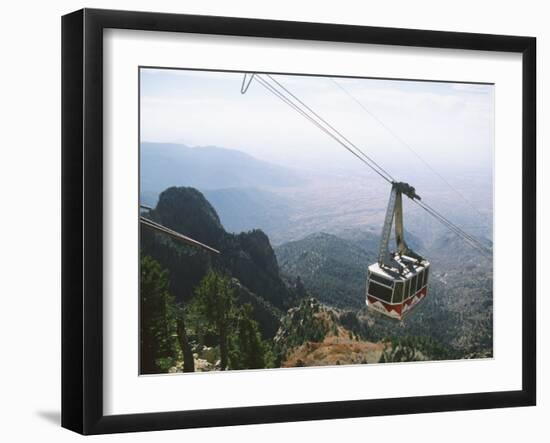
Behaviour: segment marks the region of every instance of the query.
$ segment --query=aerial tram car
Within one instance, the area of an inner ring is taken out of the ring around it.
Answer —
[[[430,264],[427,260],[408,247],[404,237],[403,212],[403,194],[414,200],[420,200],[413,187],[404,182],[393,182],[383,226],[377,262],[368,267],[366,291],[366,303],[369,308],[394,319],[401,320],[408,314],[427,296]],[[389,245],[393,223],[395,226],[396,250],[390,252]]]

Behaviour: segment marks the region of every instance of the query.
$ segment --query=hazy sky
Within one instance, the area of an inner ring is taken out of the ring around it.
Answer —
[[[275,78],[391,172],[412,168],[425,168],[414,155],[389,132],[377,119],[431,164],[443,170],[491,170],[493,157],[494,117],[494,87],[490,85],[340,78],[335,80],[366,108],[367,112],[327,77],[311,77],[280,75]],[[141,141],[174,142],[194,146],[214,145],[244,151],[258,158],[282,164],[311,168],[359,168],[363,167],[351,154],[254,81],[245,95],[240,92],[243,75],[236,73],[172,70],[141,69]]]

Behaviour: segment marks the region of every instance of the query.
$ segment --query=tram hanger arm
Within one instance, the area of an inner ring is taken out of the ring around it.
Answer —
[[[420,196],[416,194],[415,188],[404,182],[392,182],[392,187],[383,226],[379,251],[378,262],[381,266],[385,266],[392,267],[392,259],[389,252],[389,242],[391,234],[391,229],[395,218],[395,235],[397,246],[397,252],[401,255],[405,254],[418,259],[422,258],[409,248],[406,243],[404,236],[403,212],[402,197],[403,194],[414,200],[420,200]]]

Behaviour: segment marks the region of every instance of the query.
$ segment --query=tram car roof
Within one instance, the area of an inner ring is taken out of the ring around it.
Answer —
[[[402,265],[399,267],[394,267],[390,268],[386,266],[382,266],[378,263],[371,264],[368,268],[369,272],[371,272],[386,278],[394,280],[406,280],[412,277],[421,271],[429,267],[430,263],[426,260],[418,260],[404,255],[400,256],[396,253],[393,261]]]

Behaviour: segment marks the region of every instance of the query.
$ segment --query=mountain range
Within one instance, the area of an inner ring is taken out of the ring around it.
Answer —
[[[397,323],[370,311],[365,306],[366,269],[377,258],[380,226],[386,206],[385,198],[367,179],[333,175],[318,176],[264,162],[238,151],[215,147],[191,148],[183,145],[143,143],[141,151],[141,200],[153,208],[147,216],[168,227],[219,249],[221,256],[211,256],[184,246],[142,227],[140,250],[156,259],[170,274],[170,288],[177,299],[185,304],[193,298],[193,290],[210,267],[231,277],[240,302],[252,304],[263,339],[273,339],[283,326],[289,310],[301,306],[301,300],[313,298],[335,314],[335,318],[351,321],[344,329],[371,343],[380,343],[387,339],[409,340],[413,337],[430,337],[437,344],[413,341],[424,349],[424,355],[437,355],[442,358],[492,356],[492,261],[479,254],[455,235],[445,231],[436,222],[417,212],[406,212],[406,239],[410,247],[428,258],[432,264],[429,296],[404,323]]]
[[[142,142],[140,146],[140,188],[150,196],[157,195],[166,188],[173,186],[190,186],[202,190],[233,188],[252,188],[294,186],[301,184],[301,178],[292,170],[260,160],[240,151],[212,146],[198,147],[189,147],[182,144]]]
[[[161,192],[171,186],[187,186],[199,190],[215,208],[222,224],[228,232],[237,233],[259,228],[268,235],[273,246],[291,241],[300,240],[311,234],[322,232],[353,240],[350,236],[365,233],[379,235],[390,189],[375,176],[367,171],[362,174],[353,173],[306,170],[299,167],[285,167],[260,160],[238,150],[212,146],[194,147],[179,144],[143,142],[140,151],[140,203],[154,207]],[[466,225],[478,226],[474,232],[483,242],[483,237],[491,238],[491,230],[470,207],[463,211],[446,189],[435,186],[428,197],[431,204],[437,206],[462,226]],[[413,235],[422,239],[422,246],[429,248],[447,234],[444,227],[417,207],[405,207],[405,226],[408,231],[407,238],[411,246],[415,247]],[[470,186],[466,183],[460,189]],[[457,247],[470,247],[463,244]],[[435,244],[436,249],[442,246]]]

